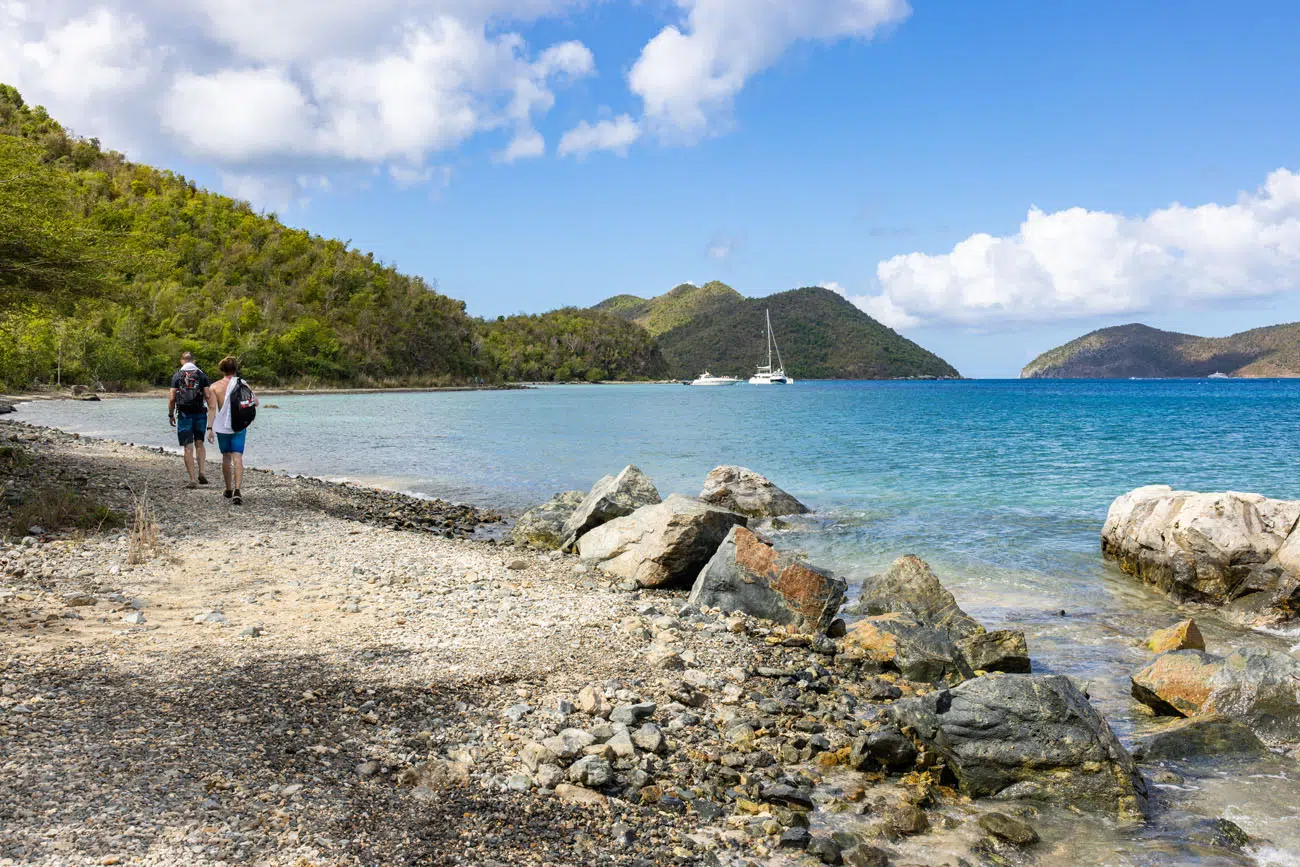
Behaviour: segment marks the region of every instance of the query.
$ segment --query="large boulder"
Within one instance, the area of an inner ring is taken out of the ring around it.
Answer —
[[[864,582],[861,594],[849,613],[865,615],[877,615],[889,613],[902,613],[924,625],[942,632],[954,641],[985,632],[984,628],[959,607],[953,595],[941,583],[928,564],[916,556],[908,555],[896,559],[885,574],[873,577]]]
[[[643,587],[688,586],[695,579],[722,543],[733,526],[746,525],[747,519],[742,515],[708,505],[697,499],[673,493],[664,502],[641,507],[629,515],[609,521],[581,536],[576,543],[581,558],[595,560],[602,571],[617,578],[635,581]]]
[[[1030,798],[1110,812],[1124,819],[1139,819],[1145,814],[1146,788],[1136,764],[1086,697],[1064,676],[996,673],[966,681],[958,686],[896,703],[886,712],[898,724],[908,728],[925,747],[938,753],[957,778],[960,790],[974,797]]]
[[[710,504],[754,518],[806,513],[811,511],[795,498],[777,486],[764,476],[746,468],[737,466],[720,466],[709,472],[699,499]]]
[[[1225,658],[1189,649],[1163,654],[1132,678],[1132,694],[1159,714],[1192,717],[1221,713],[1247,726],[1268,743],[1283,744],[1300,742],[1300,661],[1287,654],[1272,650],[1250,647],[1238,649]]]
[[[1300,541],[1293,541],[1300,518],[1300,501],[1277,500],[1246,492],[1202,493],[1174,490],[1167,486],[1144,486],[1118,498],[1111,504],[1101,536],[1103,554],[1117,561],[1122,570],[1165,592],[1177,601],[1191,601],[1228,606],[1224,613],[1231,619],[1251,625],[1275,624],[1292,618],[1300,606],[1300,583],[1296,569],[1300,554]]]
[[[1131,692],[1134,697],[1160,715],[1175,716],[1192,716],[1199,713],[1212,692],[1211,682],[1223,665],[1223,658],[1197,650],[1181,650],[1163,653],[1131,678]]]
[[[841,655],[847,661],[865,662],[881,670],[896,671],[909,681],[933,683],[957,683],[972,676],[973,672],[954,644],[944,633],[922,624],[903,614],[890,613],[865,618],[854,622],[841,640]]]
[[[518,546],[547,550],[559,549],[566,538],[564,525],[587,496],[583,491],[567,491],[557,494],[545,503],[528,510],[519,518],[509,534],[509,541]]]
[[[643,506],[660,503],[661,497],[651,480],[634,465],[628,465],[616,476],[605,476],[596,483],[565,522],[563,529],[565,539],[561,546],[568,551],[580,536],[613,519],[631,514]]]
[[[1268,749],[1247,726],[1222,714],[1211,714],[1206,716],[1179,720],[1151,734],[1141,737],[1134,743],[1132,754],[1137,761],[1146,762],[1189,759],[1230,755],[1265,755]]]
[[[689,601],[699,607],[717,607],[727,611],[735,611],[793,626],[803,631],[821,633],[827,629],[845,599],[846,583],[829,572],[810,565],[793,555],[776,551],[771,541],[740,525],[732,527],[722,543],[695,580]]]

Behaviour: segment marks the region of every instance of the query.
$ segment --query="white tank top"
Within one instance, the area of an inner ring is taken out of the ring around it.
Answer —
[[[239,381],[239,377],[232,377],[228,382],[223,400],[214,420],[213,427],[214,432],[224,434],[231,434],[235,433],[231,425],[231,414],[232,398]]]

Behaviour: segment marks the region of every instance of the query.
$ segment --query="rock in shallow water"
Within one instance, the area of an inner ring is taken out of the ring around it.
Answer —
[[[846,583],[828,572],[809,565],[791,554],[777,552],[770,541],[743,526],[734,526],[695,580],[689,599],[696,607],[717,607],[728,613],[738,611],[752,616],[793,626],[802,631],[818,633],[827,629],[845,598]]]
[[[1110,507],[1101,538],[1103,554],[1117,561],[1121,569],[1156,587],[1178,601],[1195,601],[1225,606],[1225,617],[1253,625],[1276,624],[1291,619],[1300,605],[1300,556],[1300,539],[1294,539],[1300,519],[1300,501],[1273,500],[1256,494],[1177,491],[1159,485],[1139,488],[1116,499]]]
[[[1182,650],[1163,654],[1132,677],[1131,690],[1133,697],[1149,707],[1158,714],[1173,716],[1191,716],[1199,712],[1211,693],[1210,680],[1222,667],[1222,658],[1197,650]]]
[[[1031,673],[1031,665],[1024,633],[1019,630],[998,630],[964,638],[954,642],[972,670],[990,672]]]
[[[1232,755],[1265,755],[1268,749],[1247,726],[1219,713],[1175,722],[1157,732],[1138,739],[1133,746],[1132,754],[1137,761],[1175,760]]]
[[[921,624],[943,633],[953,641],[984,633],[984,628],[960,608],[951,592],[944,588],[930,566],[918,557],[907,555],[894,561],[884,575],[872,577],[864,583],[860,596],[849,612],[864,615],[878,615],[890,613],[902,613]]]
[[[858,659],[899,673],[908,680],[933,683],[956,683],[973,675],[963,656],[945,634],[923,625],[902,614],[893,613],[864,618],[851,625],[842,641],[842,656],[848,659]]]
[[[1141,819],[1146,809],[1146,787],[1133,761],[1105,721],[1066,676],[998,673],[972,679],[953,688],[898,702],[886,712],[900,726],[910,726],[918,740],[941,755],[955,775],[961,790],[974,797],[1022,797],[1075,805],[1111,813],[1126,819]]]
[[[758,473],[744,467],[734,466],[719,466],[710,472],[699,498],[710,504],[754,518],[808,513],[809,509],[795,498]]]
[[[1205,641],[1194,620],[1187,619],[1164,629],[1158,630],[1146,639],[1144,646],[1149,650],[1156,653],[1163,653],[1179,650],[1206,650]]]

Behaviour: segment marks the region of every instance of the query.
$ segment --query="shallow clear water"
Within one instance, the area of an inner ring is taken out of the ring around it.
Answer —
[[[790,387],[686,388],[678,385],[560,386],[521,391],[272,397],[249,434],[247,460],[253,465],[332,478],[346,478],[481,504],[522,508],[635,462],[655,480],[662,492],[697,493],[708,470],[721,463],[742,464],[762,472],[815,508],[815,518],[781,534],[781,545],[800,548],[853,581],[880,570],[901,553],[915,553],[930,561],[967,609],[991,627],[1013,625],[1026,630],[1037,670],[1073,674],[1090,682],[1092,698],[1124,739],[1149,723],[1128,696],[1128,675],[1147,659],[1134,642],[1177,617],[1179,610],[1102,562],[1097,537],[1111,499],[1140,484],[1160,483],[1200,490],[1243,490],[1300,499],[1300,381],[1148,381],[802,382]],[[1286,762],[1261,785],[1213,778],[1173,799],[1148,831],[1093,837],[1097,864],[1218,863],[1177,847],[1182,813],[1226,815],[1274,844],[1264,864],[1300,864],[1299,774]],[[130,399],[96,403],[40,402],[21,405],[17,417],[86,434],[174,447],[163,401]],[[1288,648],[1285,639],[1242,633],[1203,619],[1211,651],[1249,642]],[[1176,854],[1156,857],[1152,834]]]

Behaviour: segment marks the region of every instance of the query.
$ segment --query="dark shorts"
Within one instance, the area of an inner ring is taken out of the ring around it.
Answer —
[[[207,416],[206,412],[194,414],[182,413],[177,413],[176,430],[179,443],[182,447],[187,446],[196,442],[201,443],[206,431]]]
[[[244,449],[246,429],[232,434],[216,433],[219,449],[222,454],[235,453],[243,453]]]

